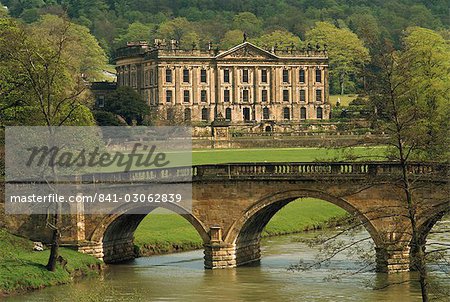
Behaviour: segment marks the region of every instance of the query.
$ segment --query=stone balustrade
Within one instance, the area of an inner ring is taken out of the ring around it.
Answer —
[[[189,167],[178,167],[162,169],[142,170],[126,172],[86,174],[81,177],[83,183],[98,183],[109,182],[113,183],[128,182],[166,182],[170,183],[177,182],[192,182],[213,179],[235,179],[250,178],[252,179],[299,178],[331,177],[329,178],[344,177],[389,177],[402,175],[402,168],[400,164],[389,162],[323,162],[291,163],[264,162],[260,163],[246,163],[201,165]],[[412,163],[407,166],[407,173],[413,177],[423,177],[427,179],[437,180],[448,179],[450,175],[449,165],[445,164],[427,163]]]

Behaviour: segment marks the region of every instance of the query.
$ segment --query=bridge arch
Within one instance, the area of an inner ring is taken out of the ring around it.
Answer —
[[[450,205],[447,201],[440,206],[432,208],[429,212],[424,213],[423,217],[426,217],[426,219],[419,220],[418,230],[419,242],[419,246],[415,248],[420,248],[425,249],[428,236],[433,228],[442,218],[450,213]],[[410,270],[417,270],[414,266],[414,261],[415,253],[417,253],[417,250],[414,250],[414,247],[411,242],[411,254],[410,252],[411,260],[411,265]]]
[[[168,203],[157,206],[149,206],[137,207],[131,204],[120,207],[116,213],[108,215],[102,219],[92,234],[91,241],[102,243],[103,251],[103,260],[107,263],[119,262],[135,258],[134,245],[133,240],[135,231],[143,219],[154,210],[158,208],[162,208],[170,210],[186,219],[196,230],[204,242],[209,242],[210,238],[202,222],[194,215],[187,210],[180,206],[172,203]]]
[[[273,216],[287,204],[299,198],[314,198],[326,201],[338,206],[359,219],[372,238],[377,247],[382,245],[382,241],[377,230],[373,225],[368,217],[367,217],[345,199],[338,197],[320,191],[304,189],[298,190],[280,191],[265,197],[258,201],[245,211],[241,217],[235,221],[226,234],[223,242],[234,245],[236,249],[236,265],[242,265],[259,259],[259,245],[262,231]]]

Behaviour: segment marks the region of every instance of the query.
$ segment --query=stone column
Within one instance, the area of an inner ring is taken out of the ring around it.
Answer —
[[[275,67],[271,67],[270,72],[270,102],[268,103],[272,104],[275,102],[276,96],[275,91],[276,93],[276,71]]]
[[[313,75],[314,70],[315,72],[315,68],[308,66],[307,71],[306,69],[305,75],[307,76],[308,90],[308,97],[307,102],[309,103],[313,103],[314,101],[315,94],[314,87],[314,82],[315,78]]]
[[[174,75],[173,81],[175,82],[175,89],[173,97],[174,99],[172,102],[172,104],[174,104],[182,102],[182,100],[180,84],[182,80],[181,68],[183,68],[180,66],[175,66]]]
[[[210,242],[204,245],[204,265],[206,269],[229,268],[236,267],[236,260],[235,245],[231,244],[227,244],[222,241],[222,232],[221,227],[217,226],[212,226],[210,229],[210,234],[211,238]]]
[[[259,103],[260,105],[260,99],[259,86],[258,84],[260,79],[258,76],[258,70],[256,66],[254,66],[253,71],[252,83],[253,89],[252,106],[253,110],[252,114],[253,120],[261,121],[260,120],[260,113],[258,109],[260,108]]]
[[[160,105],[165,103],[165,97],[163,89],[162,90],[163,84],[163,72],[165,72],[165,70],[161,67],[163,66],[158,66],[155,70],[156,73],[157,71],[157,81],[156,85],[158,86],[158,94],[157,98],[158,100],[158,104]]]
[[[192,86],[191,94],[191,98],[190,103],[193,104],[196,100],[198,104],[199,94],[199,82],[198,76],[199,68],[195,66],[193,68],[192,66],[192,71],[191,88]],[[184,99],[182,103],[184,104]]]

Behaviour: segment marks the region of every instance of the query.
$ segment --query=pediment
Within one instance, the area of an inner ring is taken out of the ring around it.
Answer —
[[[229,50],[220,54],[215,58],[226,59],[255,59],[260,60],[275,59],[278,57],[273,54],[252,44],[248,42],[245,42],[241,44],[234,47]]]

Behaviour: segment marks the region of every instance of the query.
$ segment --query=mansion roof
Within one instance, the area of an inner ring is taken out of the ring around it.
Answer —
[[[114,62],[125,59],[140,57],[144,59],[188,59],[193,60],[197,59],[218,60],[230,60],[249,59],[269,61],[273,61],[287,59],[318,59],[327,60],[328,56],[325,48],[321,50],[318,44],[315,48],[309,45],[306,49],[296,49],[294,46],[281,49],[274,47],[269,51],[255,45],[246,41],[227,50],[221,51],[217,49],[212,49],[210,43],[207,51],[196,49],[186,50],[178,48],[176,43],[172,40],[170,45],[156,43],[152,48],[145,42],[130,43],[125,47],[119,48],[116,52],[114,58]]]

